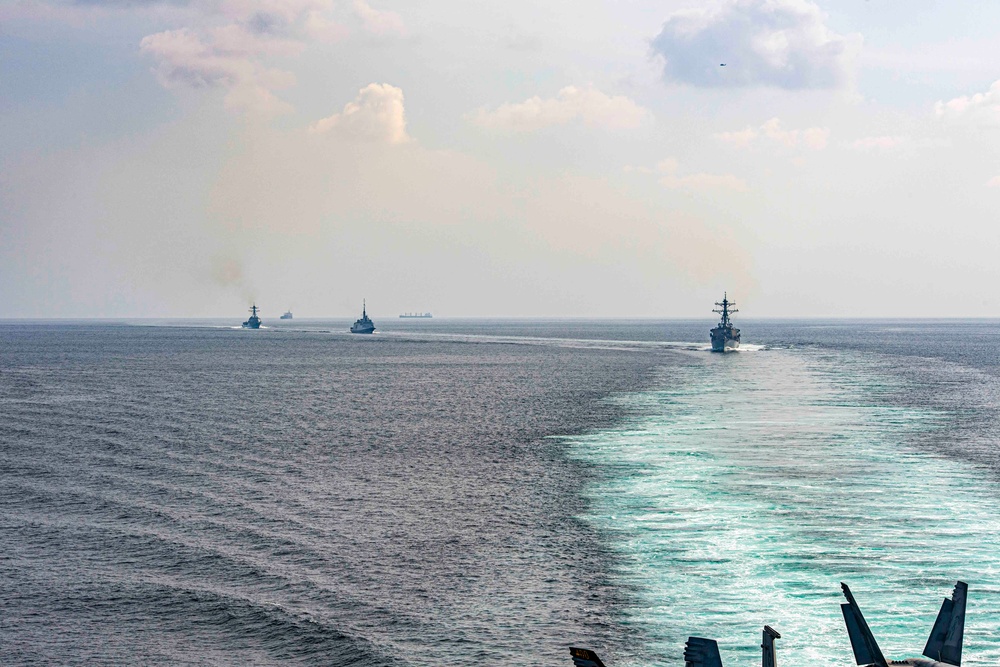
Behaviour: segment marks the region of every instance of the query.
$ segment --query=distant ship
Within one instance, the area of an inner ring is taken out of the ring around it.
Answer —
[[[261,321],[257,314],[258,310],[255,303],[250,310],[251,314],[247,321],[243,322],[242,327],[250,329],[259,329],[261,325]]]
[[[350,331],[351,333],[360,334],[372,334],[375,330],[374,322],[367,316],[365,303],[363,300],[363,313],[361,318],[355,321],[355,323],[351,326]]]
[[[729,317],[731,313],[739,312],[734,307],[735,303],[728,300],[725,291],[723,302],[716,302],[716,305],[722,307],[719,309],[714,309],[713,312],[721,314],[721,320],[717,327],[710,330],[712,349],[713,352],[725,352],[739,347],[740,343],[740,330],[732,325]]]
[[[432,318],[432,315],[429,311],[424,313],[404,313],[398,316],[400,318]]]
[[[288,320],[293,319],[293,315],[291,311],[289,310],[287,311],[281,315],[279,319],[286,320]]]

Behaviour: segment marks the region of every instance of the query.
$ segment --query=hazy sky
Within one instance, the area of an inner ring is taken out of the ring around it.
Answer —
[[[1000,305],[1000,2],[691,0],[502,0],[0,0],[0,317],[241,316],[253,298],[271,318],[290,306],[298,316],[353,316],[365,296],[375,316],[420,309],[451,316],[501,315],[711,317],[712,303],[727,289],[745,316],[999,316]]]

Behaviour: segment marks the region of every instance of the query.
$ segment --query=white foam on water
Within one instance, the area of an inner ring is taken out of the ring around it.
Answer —
[[[661,389],[619,399],[645,416],[622,427],[571,439],[571,454],[597,467],[599,481],[584,491],[591,502],[585,520],[601,528],[620,564],[613,578],[632,597],[622,620],[646,638],[627,665],[682,664],[683,643],[688,634],[718,638],[726,667],[759,664],[761,626],[771,623],[784,637],[778,642],[780,665],[854,665],[840,610],[840,580],[850,584],[887,658],[918,657],[942,602],[958,578],[970,584],[963,667],[1000,664],[1000,487],[984,469],[917,448],[914,436],[948,428],[944,413],[893,406],[889,398],[896,389],[860,356],[805,350],[776,350],[766,355],[685,355],[687,363],[665,369]]]

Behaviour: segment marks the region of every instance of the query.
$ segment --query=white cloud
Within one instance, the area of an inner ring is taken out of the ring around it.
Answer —
[[[946,102],[940,101],[936,103],[935,110],[938,116],[949,118],[965,118],[985,120],[991,122],[1000,121],[1000,80],[993,83],[987,92],[954,98]]]
[[[356,99],[344,106],[343,111],[320,120],[311,127],[311,131],[317,133],[337,132],[344,137],[387,144],[401,144],[411,140],[406,131],[406,122],[403,91],[399,88],[386,84],[373,83],[360,90]]]
[[[897,148],[909,142],[908,138],[903,136],[889,135],[873,136],[860,138],[854,141],[850,144],[850,148],[861,151],[882,151]]]
[[[667,188],[692,191],[713,191],[726,190],[738,192],[744,192],[750,190],[747,184],[743,179],[731,174],[717,174],[702,172],[680,175],[680,162],[674,158],[666,158],[658,163],[654,168],[643,166],[625,166],[625,172],[646,174],[660,174],[659,182]]]
[[[295,77],[291,73],[266,66],[267,58],[296,56],[305,49],[309,41],[335,39],[344,34],[344,29],[323,14],[332,5],[326,0],[224,0],[219,1],[191,3],[200,11],[191,17],[191,26],[149,35],[141,41],[139,50],[155,59],[158,78],[165,87],[218,88],[226,90],[226,107],[236,110],[269,115],[291,111],[291,106],[277,97],[273,92],[294,85]]]
[[[779,118],[775,117],[770,119],[757,128],[748,126],[742,130],[719,133],[714,136],[719,140],[741,148],[747,148],[759,138],[763,138],[779,144],[787,148],[795,148],[802,147],[814,150],[821,150],[827,147],[830,132],[829,128],[816,127],[800,129],[784,129]]]
[[[573,85],[560,90],[556,97],[544,99],[536,96],[517,104],[505,104],[492,111],[481,109],[474,115],[473,121],[481,126],[516,131],[531,131],[554,125],[563,125],[579,121],[589,126],[613,129],[625,129],[638,127],[652,117],[650,112],[627,97],[621,96],[610,96],[592,87],[580,88]]]
[[[405,36],[407,32],[406,27],[400,15],[391,11],[373,9],[365,0],[355,0],[354,5],[355,14],[361,19],[366,30],[373,34],[381,36]]]
[[[736,131],[718,133],[714,137],[723,142],[730,144],[739,148],[747,148],[759,137],[760,133],[755,127],[747,126],[745,129]]]
[[[825,25],[826,16],[815,4],[806,0],[731,0],[719,8],[678,11],[667,18],[660,33],[652,42],[653,51],[664,58],[664,76],[667,80],[708,87],[772,86],[789,89],[837,88],[850,83],[861,42],[860,35],[839,35]]]
[[[234,109],[271,115],[290,111],[290,106],[276,97],[271,91],[293,85],[295,76],[287,72],[266,68],[242,53],[231,53],[206,43],[197,35],[187,29],[160,32],[146,37],[140,43],[141,51],[157,59],[157,75],[165,87],[185,86],[196,88],[222,88],[227,90],[226,107]]]

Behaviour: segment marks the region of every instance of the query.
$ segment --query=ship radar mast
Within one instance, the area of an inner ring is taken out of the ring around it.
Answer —
[[[253,317],[257,317],[257,308],[255,304],[255,302],[250,310],[250,313],[251,311]]]
[[[729,315],[739,311],[734,307],[736,302],[729,301],[726,292],[724,292],[724,298],[722,302],[716,302],[715,305],[721,307],[718,309],[713,309],[712,312],[721,314],[721,319],[720,326],[731,326],[729,319]]]

